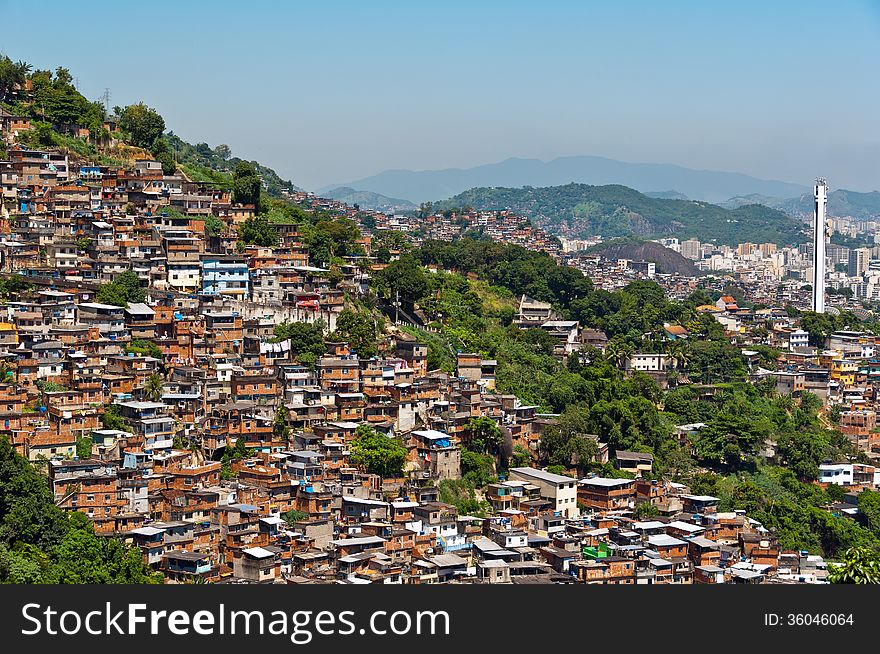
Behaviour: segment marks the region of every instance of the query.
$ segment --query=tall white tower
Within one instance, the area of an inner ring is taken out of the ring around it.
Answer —
[[[814,195],[815,199],[813,227],[814,231],[813,252],[813,281],[812,310],[818,313],[825,313],[825,297],[826,231],[827,227],[826,221],[827,186],[825,178],[818,178],[814,189]]]

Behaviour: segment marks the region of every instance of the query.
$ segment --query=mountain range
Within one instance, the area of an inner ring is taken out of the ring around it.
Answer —
[[[834,217],[849,217],[865,220],[870,220],[880,218],[880,192],[875,191],[867,193],[851,191],[844,189],[838,189],[828,193],[828,215]],[[796,197],[788,198],[770,197],[756,194],[734,197],[720,204],[727,208],[734,208],[748,204],[760,204],[781,210],[795,217],[808,218],[813,215],[814,199],[812,193],[805,193]]]
[[[731,245],[743,242],[773,242],[783,246],[803,242],[807,239],[806,223],[779,210],[759,204],[751,204],[729,209],[708,202],[650,197],[631,188],[619,185],[596,186],[583,184],[568,184],[563,186],[510,188],[498,187],[470,189],[444,201],[432,203],[431,210],[449,210],[468,207],[476,209],[507,209],[528,217],[533,224],[559,236],[574,238],[597,235],[609,238],[628,236],[651,238],[662,236],[690,237]]]
[[[572,156],[557,158],[547,162],[537,159],[511,158],[500,162],[473,167],[415,171],[409,170],[388,170],[372,176],[349,182],[325,187],[315,192],[320,196],[341,186],[376,193],[389,198],[401,198],[415,204],[449,197],[475,187],[556,186],[576,182],[599,185],[616,184],[627,186],[643,192],[656,192],[663,189],[675,189],[664,193],[676,193],[692,199],[718,203],[734,197],[757,193],[769,197],[790,198],[809,192],[809,186],[781,181],[761,179],[740,173],[691,169],[673,164],[632,163],[594,156]]]
[[[409,211],[417,209],[417,205],[404,199],[392,198],[370,191],[359,191],[349,187],[338,187],[322,193],[322,197],[336,200],[351,205],[358,205],[360,208],[388,213],[392,212]]]

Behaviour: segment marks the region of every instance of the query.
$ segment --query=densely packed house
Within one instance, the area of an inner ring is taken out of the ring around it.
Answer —
[[[826,576],[822,558],[782,550],[769,532],[742,512],[720,512],[717,498],[692,494],[684,485],[650,478],[652,455],[617,451],[612,458],[625,476],[578,479],[529,466],[513,467],[484,490],[478,515],[465,515],[441,500],[440,482],[461,478],[462,443],[473,418],[488,418],[500,428],[506,448],[520,447],[536,461],[542,431],[556,418],[495,389],[496,362],[474,353],[457,352],[455,374],[429,369],[427,345],[392,327],[373,358],[360,357],[347,343],[325,341],[325,353],[306,366],[273,330],[282,323],[320,323],[329,338],[349,294],[365,289],[370,271],[353,259],[342,266],[342,281],[311,261],[294,225],[280,225],[277,246],[238,246],[235,239],[206,231],[209,216],[234,229],[254,214],[254,207],[233,204],[229,191],[179,175],[164,175],[157,162],[144,158],[125,168],[81,162],[62,154],[11,147],[0,168],[4,212],[0,225],[0,270],[5,278],[23,280],[24,288],[8,297],[0,324],[0,431],[22,455],[46,471],[58,507],[87,513],[99,534],[119,536],[140,547],[145,561],[174,582],[209,581],[267,583],[583,583],[596,584],[818,582]],[[753,378],[771,378],[782,394],[816,393],[828,404],[845,404],[839,424],[866,452],[877,448],[873,379],[880,373],[873,336],[836,332],[823,349],[809,346],[805,332],[780,309],[740,309],[731,297],[697,309],[715,316],[734,340],[772,344],[784,351],[775,370],[753,364]],[[558,253],[556,241],[505,210],[431,216],[411,226],[404,217],[376,214],[376,231],[419,228],[425,238],[450,238],[476,226],[494,238]],[[546,330],[559,358],[608,344],[604,333],[555,316],[552,306],[522,295],[514,324]],[[352,460],[352,445],[363,425],[404,445],[407,459],[397,476],[372,474]],[[876,472],[867,464],[833,463],[823,466],[821,483],[873,488]],[[146,298],[120,306],[99,301],[98,289],[127,272],[134,272]],[[620,366],[667,382],[676,360],[664,354],[634,352]],[[300,204],[353,215],[351,208],[306,194],[290,194]],[[624,270],[652,277],[650,268],[594,261],[611,279]],[[685,325],[667,325],[669,340],[689,338]],[[700,430],[695,424],[677,427],[682,443]],[[636,508],[652,504],[651,520],[638,520]],[[682,294],[695,288],[689,280],[673,279]],[[596,443],[599,460],[609,461],[607,445]],[[90,455],[78,456],[85,440],[91,443]]]

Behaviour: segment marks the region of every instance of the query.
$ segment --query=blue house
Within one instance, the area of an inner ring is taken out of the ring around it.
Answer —
[[[202,292],[211,295],[226,295],[244,298],[249,297],[250,283],[249,271],[246,258],[234,255],[225,255],[205,254],[202,259]]]

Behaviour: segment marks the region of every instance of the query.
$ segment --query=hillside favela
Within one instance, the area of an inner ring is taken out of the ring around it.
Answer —
[[[478,169],[398,171],[306,191],[265,157],[257,161],[224,143],[245,127],[230,118],[211,144],[189,139],[147,94],[116,107],[110,89],[88,98],[64,60],[38,66],[7,53],[0,62],[0,580],[13,583],[299,584],[826,584],[880,581],[880,317],[880,193],[848,190],[823,170],[787,183],[659,165],[652,169],[603,158],[512,159]]]

